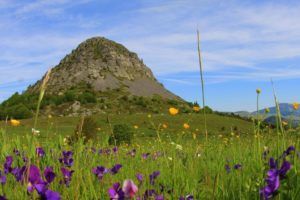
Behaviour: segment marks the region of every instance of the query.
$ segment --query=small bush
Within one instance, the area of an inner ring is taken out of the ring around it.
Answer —
[[[113,130],[113,134],[109,139],[109,144],[114,145],[120,145],[121,143],[125,143],[130,144],[133,138],[133,132],[132,128],[125,124],[116,124],[118,125],[114,125]]]
[[[71,139],[72,141],[76,141],[81,138],[83,138],[85,142],[92,139],[96,140],[97,136],[97,131],[98,125],[96,121],[93,117],[85,117],[79,121],[76,127],[75,132],[72,138]]]
[[[0,117],[1,119],[5,119],[7,115],[10,118],[20,119],[24,119],[32,117],[33,113],[23,104],[21,103],[16,105],[15,105],[8,108],[3,108],[2,112],[0,112]]]
[[[81,104],[92,103],[96,103],[97,99],[96,99],[95,95],[89,92],[85,92],[83,93],[79,96],[79,100]]]
[[[76,100],[76,95],[74,91],[68,90],[70,91],[67,91],[64,95],[65,101],[68,102],[72,102]]]

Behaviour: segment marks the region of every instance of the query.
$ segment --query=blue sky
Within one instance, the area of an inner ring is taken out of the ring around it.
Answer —
[[[153,71],[159,80],[171,91],[190,101],[200,100],[201,96],[196,38],[196,29],[200,30],[201,36],[205,77],[206,98],[208,105],[217,110],[226,111],[246,110],[250,111],[255,110],[256,88],[262,88],[261,106],[273,106],[273,101],[270,77],[274,79],[277,94],[280,102],[293,102],[300,101],[300,20],[300,1],[272,1],[196,0],[168,0],[164,1],[128,0],[42,0],[36,1],[30,0],[0,0],[0,102],[16,91],[22,91],[41,77],[51,66],[55,66],[61,59],[81,42],[90,37],[97,36],[103,36],[123,44],[132,51],[136,52]]]

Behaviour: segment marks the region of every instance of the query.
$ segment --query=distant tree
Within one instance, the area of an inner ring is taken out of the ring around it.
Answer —
[[[92,139],[96,140],[97,136],[97,130],[98,126],[97,122],[95,118],[88,116],[90,117],[83,117],[78,123],[74,132],[74,134],[71,138],[71,141],[74,142],[82,138],[84,141],[85,142]]]
[[[19,119],[23,119],[32,117],[32,112],[23,104],[21,103],[10,107],[5,110],[7,111],[2,114],[3,116],[3,114],[11,118]]]
[[[122,143],[124,143],[131,144],[133,137],[133,132],[132,128],[127,125],[128,124],[116,124],[118,125],[114,125],[113,130],[113,135],[110,136],[109,140],[109,144],[113,144],[120,145]]]

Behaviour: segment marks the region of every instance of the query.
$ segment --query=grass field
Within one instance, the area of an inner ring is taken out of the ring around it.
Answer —
[[[166,124],[168,127],[167,131],[171,133],[174,132],[183,131],[183,124],[187,122],[190,126],[189,131],[199,132],[196,134],[201,134],[204,128],[204,124],[203,115],[199,114],[183,114],[172,116],[165,114],[115,114],[111,115],[101,115],[95,116],[100,128],[99,135],[103,133],[110,133],[110,126],[107,120],[107,116],[112,126],[119,123],[125,123],[133,127],[137,124],[138,128],[136,131],[137,138],[141,136],[156,136],[156,127],[153,127],[153,122],[157,126],[160,124]],[[241,134],[247,134],[253,131],[253,124],[247,121],[230,117],[226,117],[213,114],[207,115],[209,132],[213,135],[226,134],[230,134],[235,128],[235,132]],[[58,135],[64,136],[73,134],[77,123],[80,121],[80,117],[54,117],[50,118],[40,118],[37,129],[41,131],[41,137],[49,136],[54,137]],[[7,133],[12,136],[20,135],[21,136],[31,131],[34,123],[32,119],[21,120],[21,125],[16,127],[8,125],[5,125],[4,121],[0,122],[0,128],[7,129]]]
[[[131,145],[122,145],[117,148],[107,145],[107,140],[110,130],[106,115],[96,117],[100,128],[97,140],[84,144],[81,140],[72,145],[65,144],[63,137],[72,134],[80,118],[41,118],[38,128],[41,132],[40,136],[31,135],[33,120],[22,120],[20,126],[14,127],[1,122],[1,138],[0,142],[1,156],[1,171],[0,180],[2,186],[0,195],[4,196],[8,199],[59,199],[58,195],[63,199],[185,199],[260,199],[260,192],[265,186],[265,198],[288,199],[300,199],[299,176],[299,159],[298,155],[299,139],[296,132],[280,134],[272,132],[261,132],[260,137],[255,133],[253,123],[229,117],[224,117],[212,114],[207,116],[209,134],[208,141],[205,140],[202,115],[196,114],[180,114],[175,116],[165,115],[142,115],[111,115],[109,118],[112,125],[122,122],[135,126],[135,139]],[[269,160],[272,157],[278,160],[276,166],[269,165]],[[123,182],[128,179],[132,180],[134,185],[128,184],[122,189]],[[52,167],[54,174],[49,174],[49,170],[44,174],[45,167]],[[119,182],[122,188],[112,188],[113,184]],[[183,122],[191,126],[187,129],[183,128]],[[72,155],[67,153],[63,156],[62,151],[71,151]],[[167,128],[157,128],[162,124],[166,124]],[[40,175],[35,171],[40,170]],[[92,170],[98,166],[98,170]],[[4,176],[6,180],[1,182]],[[52,181],[49,177],[55,177]]]

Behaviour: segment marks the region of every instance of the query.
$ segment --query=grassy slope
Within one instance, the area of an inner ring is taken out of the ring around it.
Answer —
[[[155,129],[161,124],[167,124],[168,128],[164,132],[179,132],[183,131],[183,123],[187,123],[191,126],[188,131],[200,134],[204,132],[204,120],[202,114],[182,114],[175,116],[157,114],[150,117],[146,114],[116,114],[108,116],[112,125],[120,123],[125,123],[132,126],[136,125],[140,128],[136,129],[136,134],[142,136],[148,136],[155,135]],[[243,120],[221,116],[214,114],[207,115],[208,123],[208,129],[210,134],[230,134],[232,128],[237,127],[236,133],[244,134],[245,133],[253,133],[253,127],[252,123]],[[46,118],[40,118],[38,128],[41,132],[41,136],[68,135],[73,133],[76,125],[79,121],[79,117],[54,117],[50,119]],[[0,122],[0,127],[7,129],[7,133],[14,135],[23,135],[26,133],[30,132],[33,125],[33,120],[31,119],[21,120],[22,125],[18,127],[11,127],[10,125],[6,126],[4,121]],[[103,132],[108,133],[110,132],[110,127],[108,122],[107,124],[107,115],[97,115],[96,118],[101,129],[99,133]]]

